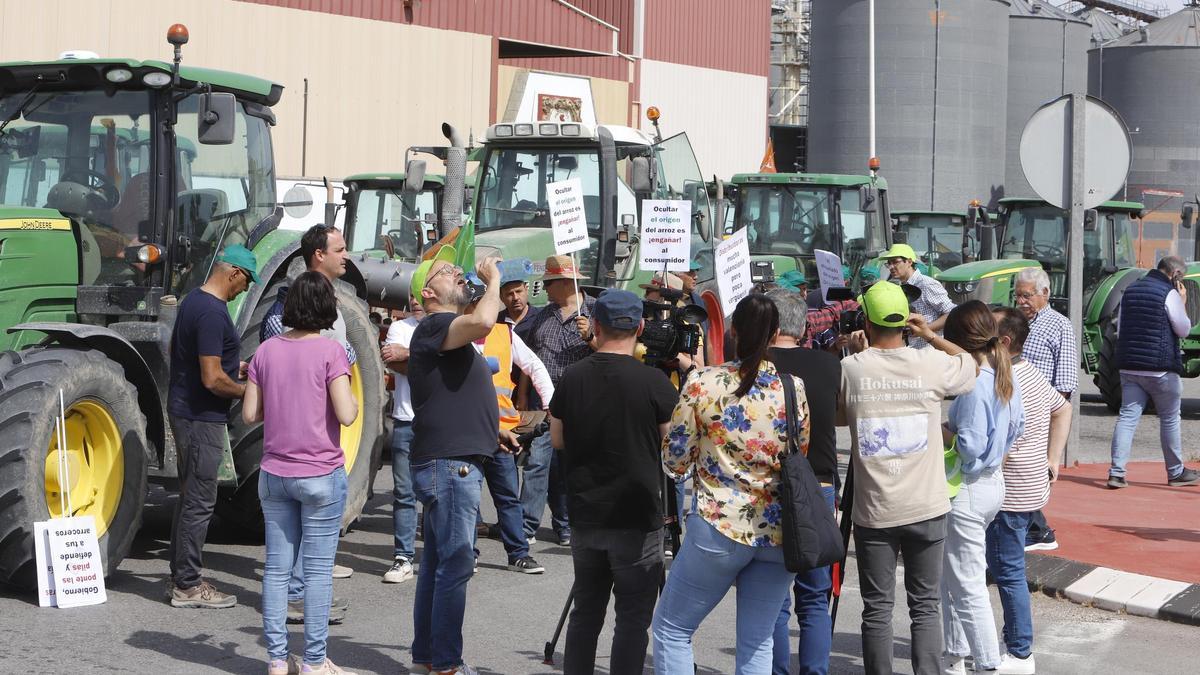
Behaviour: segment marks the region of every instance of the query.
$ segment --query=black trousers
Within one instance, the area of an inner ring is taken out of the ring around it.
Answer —
[[[224,437],[227,432],[223,422],[204,422],[169,416],[178,454],[178,474],[180,482],[180,492],[173,518],[169,553],[171,577],[177,588],[188,589],[201,584],[202,550],[213,513],[217,496],[218,472],[224,447]]]
[[[642,674],[649,637],[648,633],[663,574],[662,531],[651,532],[617,529],[596,529],[575,526],[573,530],[572,553],[574,565],[574,604],[566,631],[563,671],[565,675],[591,675],[594,670],[598,638],[603,627],[610,596],[614,599],[615,622],[609,669],[613,675]]]

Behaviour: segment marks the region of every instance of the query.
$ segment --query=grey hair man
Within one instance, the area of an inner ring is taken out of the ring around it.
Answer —
[[[1153,401],[1160,421],[1160,442],[1170,487],[1200,483],[1200,471],[1184,467],[1181,454],[1180,411],[1182,384],[1180,378],[1183,368],[1178,341],[1191,331],[1191,322],[1186,311],[1187,290],[1181,281],[1186,273],[1186,263],[1177,256],[1167,256],[1160,260],[1156,268],[1128,287],[1122,295],[1116,359],[1120,370],[1122,403],[1111,444],[1112,463],[1107,486],[1116,489],[1126,487],[1125,470],[1134,434],[1147,401]]]
[[[1053,388],[1067,399],[1078,386],[1079,351],[1071,324],[1068,318],[1049,307],[1050,283],[1047,273],[1039,267],[1024,268],[1018,273],[1015,284],[1016,305],[1029,321],[1029,332],[1021,355],[1048,380]],[[1048,525],[1041,511],[1035,511],[1028,530],[1026,550],[1055,550],[1058,546],[1054,532]]]

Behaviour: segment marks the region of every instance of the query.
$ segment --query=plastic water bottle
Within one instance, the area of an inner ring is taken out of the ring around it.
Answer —
[[[497,265],[503,282],[522,280],[526,280],[533,275],[533,266],[532,261],[528,258],[515,258],[501,261]]]

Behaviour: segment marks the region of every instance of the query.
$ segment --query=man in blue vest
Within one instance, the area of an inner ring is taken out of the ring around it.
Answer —
[[[1127,288],[1121,300],[1119,332],[1116,358],[1122,385],[1122,403],[1111,446],[1112,462],[1107,487],[1118,490],[1127,486],[1125,475],[1133,436],[1147,401],[1153,400],[1160,420],[1160,442],[1166,466],[1169,486],[1191,485],[1200,482],[1200,471],[1184,467],[1181,453],[1180,406],[1182,391],[1181,374],[1183,369],[1179,340],[1189,334],[1191,323],[1186,313],[1186,289],[1181,282],[1187,267],[1179,256],[1167,256],[1160,260],[1156,268]]]

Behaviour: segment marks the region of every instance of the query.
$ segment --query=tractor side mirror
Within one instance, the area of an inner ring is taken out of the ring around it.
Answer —
[[[1193,227],[1195,216],[1195,211],[1193,205],[1189,204],[1185,204],[1182,208],[1180,218],[1182,219],[1180,224],[1182,228],[1189,229]]]
[[[1097,230],[1098,226],[1098,213],[1096,209],[1087,209],[1084,214],[1083,230],[1087,232],[1092,232]]]
[[[412,194],[420,192],[424,185],[426,170],[426,161],[418,159],[412,159],[407,162],[405,169],[405,182],[403,190],[407,193]]]
[[[206,145],[227,145],[234,142],[236,110],[236,99],[234,95],[229,93],[204,93],[199,96],[199,114],[197,120],[197,134],[199,142]]]
[[[637,194],[647,194],[653,191],[650,164],[650,158],[643,156],[630,158],[630,188]]]
[[[860,185],[859,192],[860,211],[864,213],[875,213],[878,209],[877,203],[878,201],[878,189],[872,185]]]

